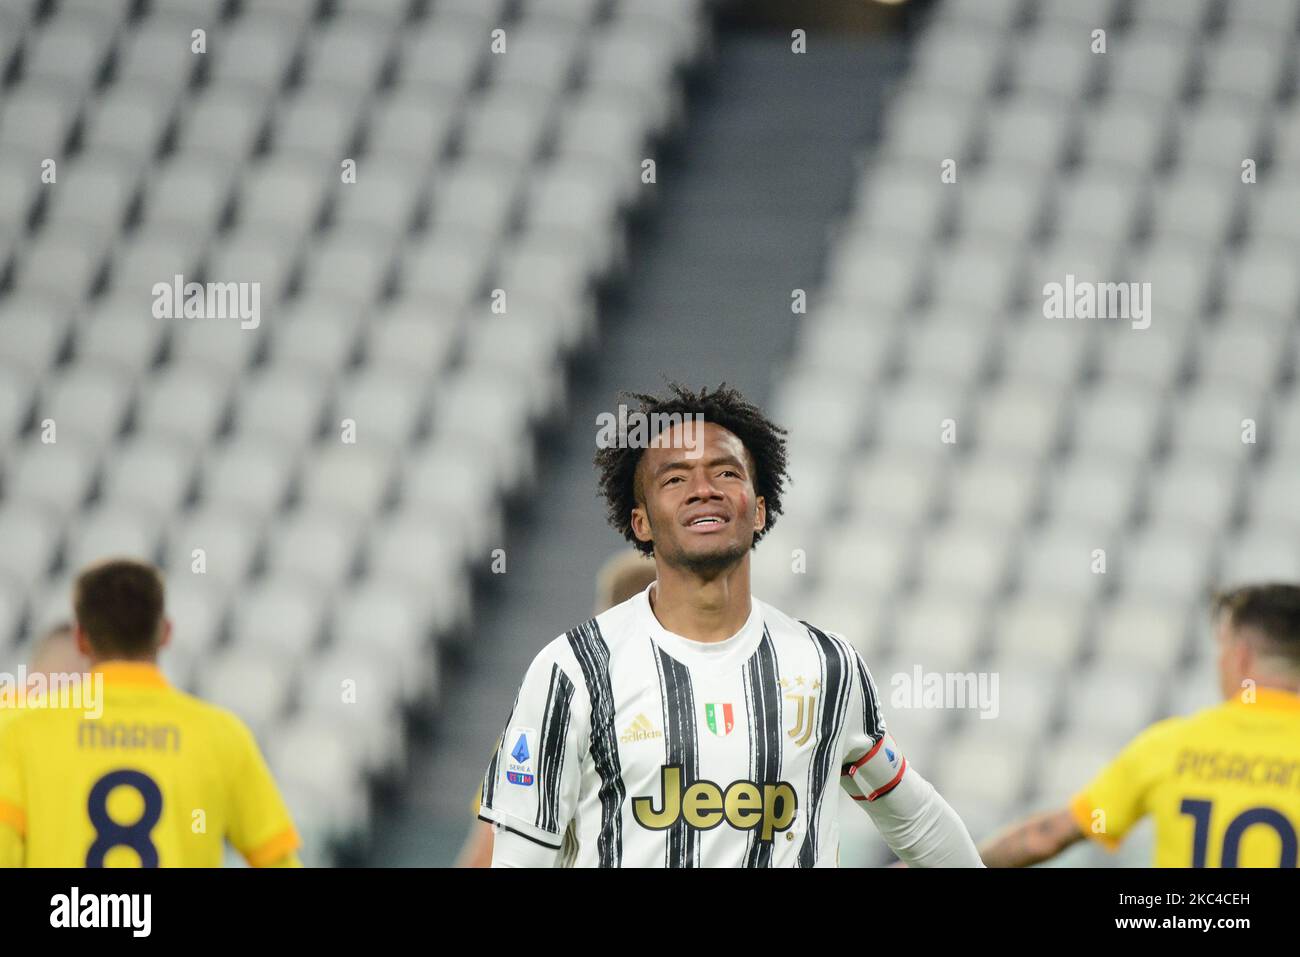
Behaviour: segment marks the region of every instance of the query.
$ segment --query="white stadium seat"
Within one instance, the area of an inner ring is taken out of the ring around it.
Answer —
[[[283,673],[283,668],[274,665],[289,662],[305,662],[319,641],[326,618],[324,599],[329,591],[303,582],[272,576],[242,591],[232,608],[231,631],[234,654],[251,659],[261,659],[268,674]]]

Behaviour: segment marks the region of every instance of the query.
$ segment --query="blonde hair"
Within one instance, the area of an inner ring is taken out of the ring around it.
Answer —
[[[622,552],[607,560],[598,574],[596,593],[596,614],[625,601],[642,591],[656,579],[656,567],[652,559],[637,552]]]

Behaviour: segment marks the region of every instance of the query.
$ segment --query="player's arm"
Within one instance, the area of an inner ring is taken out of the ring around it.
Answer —
[[[479,819],[493,825],[492,867],[552,867],[557,862],[566,829],[576,813],[581,775],[580,763],[589,743],[590,711],[585,685],[566,655],[567,641],[560,637],[536,656],[526,673],[508,721],[484,777]]]
[[[980,854],[987,867],[1022,867],[1034,865],[1050,859],[1087,836],[1069,807],[1032,816],[1003,830],[980,845]]]
[[[26,866],[26,816],[23,775],[16,737],[11,733],[0,734],[0,868],[16,868]]]
[[[981,845],[981,854],[987,867],[1016,867],[1033,865],[1050,859],[1084,838],[1091,838],[1111,852],[1117,848],[1128,831],[1146,812],[1146,797],[1152,784],[1168,761],[1170,735],[1177,733],[1181,720],[1175,718],[1157,723],[1140,734],[1065,807],[1033,816],[1008,828]]]
[[[855,650],[850,660],[856,671],[848,718],[841,786],[865,809],[880,834],[899,859],[913,867],[982,867],[979,853],[959,816],[916,769],[909,766],[900,747],[886,728],[875,683]]]
[[[471,824],[470,830],[455,864],[455,868],[490,868],[492,864],[494,842],[493,827],[490,823],[479,819],[482,790],[481,785],[472,798],[470,812],[474,819]],[[493,755],[500,749],[500,738],[493,747]]]
[[[925,778],[912,766],[900,770],[901,777],[886,793],[877,794],[879,787],[873,786],[871,776],[842,776],[848,790],[866,811],[887,844],[900,859],[910,867],[979,867],[983,865],[977,849],[960,817]]]
[[[470,812],[474,819],[471,823],[471,827],[454,866],[458,868],[488,868],[492,866],[493,848],[493,825],[479,818],[482,789],[480,784],[471,801]],[[494,756],[500,745],[499,738],[493,748]]]
[[[235,726],[236,751],[232,760],[238,770],[233,779],[231,808],[228,838],[252,868],[302,867],[297,851],[301,842],[288,810],[261,752],[248,728],[232,716]]]
[[[492,866],[494,843],[493,826],[477,819],[477,815],[471,826],[470,831],[455,864],[456,868],[487,868]]]

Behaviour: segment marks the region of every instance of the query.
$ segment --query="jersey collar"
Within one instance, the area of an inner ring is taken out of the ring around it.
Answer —
[[[1262,687],[1258,687],[1254,690],[1255,700],[1252,705],[1242,701],[1239,697],[1234,700],[1246,707],[1262,707],[1272,710],[1279,710],[1300,712],[1300,695],[1280,689]]]
[[[757,646],[763,635],[763,618],[759,602],[751,596],[751,609],[747,620],[737,633],[719,642],[699,642],[666,630],[654,614],[650,601],[650,591],[655,586],[653,582],[634,599],[639,605],[643,619],[652,639],[667,652],[678,660],[695,664],[726,666],[735,662],[746,660]]]
[[[143,686],[147,687],[164,688],[169,687],[169,683],[156,664],[149,662],[143,662],[114,660],[102,662],[93,670],[103,675],[106,684]]]

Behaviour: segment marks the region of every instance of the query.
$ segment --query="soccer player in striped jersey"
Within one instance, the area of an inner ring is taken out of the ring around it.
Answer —
[[[780,513],[786,463],[784,432],[732,388],[694,393],[673,384],[666,398],[642,395],[638,423],[598,450],[596,461],[611,523],[640,551],[653,556],[658,579],[644,591],[560,636],[541,649],[528,669],[484,780],[480,816],[496,826],[493,866],[836,867],[839,841],[837,783],[858,800],[897,855],[912,866],[980,866],[979,856],[961,820],[911,765],[886,729],[871,675],[845,638],[794,619],[750,594],[750,551]]]
[[[172,688],[156,665],[157,654],[171,639],[171,627],[165,616],[162,578],[153,566],[130,560],[112,560],[87,568],[74,584],[75,636],[79,648],[91,661],[91,679],[80,699],[27,707],[0,729],[0,866],[57,867],[131,867],[221,866],[226,839],[254,866],[298,866],[298,835],[251,733],[235,715]]]
[[[1297,836],[1300,832],[1300,587],[1286,583],[1242,587],[1218,595],[1212,604],[1223,703],[1190,716],[1168,718],[1143,731],[1064,808],[1039,814],[1006,830],[980,846],[986,866],[1027,866],[1047,860],[1087,837],[1114,851],[1135,823],[1149,814],[1155,820],[1155,867],[1297,867]]]

